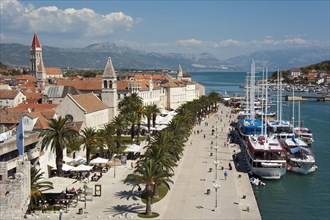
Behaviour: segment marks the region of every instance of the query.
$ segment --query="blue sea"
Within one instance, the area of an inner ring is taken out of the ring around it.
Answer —
[[[314,136],[313,151],[315,155],[318,168],[317,172],[307,175],[300,175],[289,172],[279,180],[263,180],[267,186],[261,186],[253,187],[262,217],[266,220],[271,219],[330,219],[330,166],[329,162],[330,158],[330,102],[305,101],[301,103],[300,119],[304,121],[304,125],[312,130]],[[245,82],[246,73],[240,72],[193,72],[191,75],[193,80],[205,85],[207,94],[212,91],[230,95],[244,95],[244,89],[239,87]],[[287,113],[292,111],[283,107],[283,111]],[[289,103],[287,108],[291,108]],[[286,117],[284,113],[282,117]],[[288,120],[291,118],[283,118]]]

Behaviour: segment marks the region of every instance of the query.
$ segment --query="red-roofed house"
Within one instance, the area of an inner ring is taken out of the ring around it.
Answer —
[[[300,69],[298,68],[292,68],[291,71],[290,75],[294,78],[296,78],[300,76],[301,74]]]
[[[57,78],[61,78],[63,77],[63,73],[59,68],[51,67],[45,67],[46,75],[46,79]]]
[[[20,91],[16,90],[0,90],[0,108],[10,108],[15,107],[26,100],[26,96]]]
[[[92,127],[98,129],[104,125],[110,122],[109,115],[109,109],[94,93],[85,94],[73,95],[68,94],[58,106],[55,111],[62,117],[68,117],[72,121],[83,121],[86,127]]]
[[[309,83],[310,82],[316,82],[318,79],[318,72],[314,69],[312,70],[308,73],[306,77]]]

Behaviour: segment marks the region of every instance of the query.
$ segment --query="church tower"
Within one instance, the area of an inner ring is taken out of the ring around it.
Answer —
[[[37,82],[37,91],[42,92],[44,91],[45,87],[46,79],[46,75],[45,68],[43,62],[42,53],[42,49],[40,44],[36,33],[34,33],[30,49],[30,70],[33,76],[36,78]]]
[[[180,64],[177,70],[177,78],[178,80],[182,80],[183,76],[182,68]]]
[[[118,114],[117,111],[117,78],[112,62],[111,58],[109,57],[106,65],[104,71],[102,78],[102,93],[101,98],[102,96],[102,102],[110,108],[109,111],[109,119],[112,120]]]

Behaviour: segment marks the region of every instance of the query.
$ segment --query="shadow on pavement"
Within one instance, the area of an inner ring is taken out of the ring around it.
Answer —
[[[106,209],[109,209],[102,212],[107,213],[113,214],[112,216],[114,217],[118,215],[127,215],[129,213],[140,213],[144,211],[145,206],[137,204],[133,204],[129,205],[119,205],[113,206],[109,208]]]
[[[115,195],[116,196],[121,198],[119,199],[123,199],[126,198],[127,200],[131,199],[135,201],[136,201],[140,199],[140,193],[136,191],[128,190],[130,191],[125,190],[125,191],[116,192]]]

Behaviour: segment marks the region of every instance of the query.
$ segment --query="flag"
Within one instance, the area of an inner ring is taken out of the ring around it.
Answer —
[[[21,118],[19,122],[19,124],[16,131],[16,144],[18,149],[19,155],[19,156],[23,156],[24,152],[24,130],[23,119]]]

